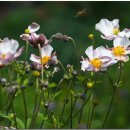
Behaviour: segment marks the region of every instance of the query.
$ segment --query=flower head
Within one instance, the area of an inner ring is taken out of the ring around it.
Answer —
[[[32,61],[37,65],[38,69],[41,69],[42,65],[47,68],[48,67],[51,65],[53,65],[57,63],[57,57],[55,52],[53,53],[52,54],[53,49],[51,45],[47,45],[41,48],[41,57],[37,56],[33,54],[31,55],[30,60]]]
[[[0,43],[0,67],[2,67],[8,64],[15,59],[20,56],[23,50],[23,48],[20,48],[17,52],[17,50],[19,46],[18,42],[17,41],[12,39],[10,41],[8,38],[4,38]]]
[[[129,49],[130,42],[128,38],[126,37],[122,37],[124,38],[117,37],[119,38],[116,38],[113,42],[114,47],[112,48],[108,48],[108,50],[110,50],[112,54],[113,59],[117,59],[115,60],[120,61],[127,62],[129,59],[130,58],[126,55],[130,54],[130,47]]]
[[[35,32],[39,30],[40,29],[40,25],[36,24],[38,23],[33,22],[31,25],[30,24],[26,30],[25,28],[25,34],[20,35],[20,39],[21,38],[24,40],[29,42],[30,44],[31,45],[36,48],[38,48],[38,44],[40,44],[42,48],[45,44],[46,46],[49,42],[49,40],[47,40],[46,36],[43,34],[36,34]]]
[[[105,49],[106,48],[102,46],[97,48],[94,50],[93,51],[93,46],[91,46],[87,48],[85,52],[88,57],[89,58],[83,58],[83,61],[81,61],[82,65],[81,66],[81,70],[86,71],[84,70],[90,71],[94,71],[96,72],[100,70],[102,71],[106,71],[109,66],[116,63],[116,61],[111,58],[111,52],[110,54],[109,50]]]
[[[100,31],[103,35],[100,36],[104,39],[111,40],[112,40],[116,38],[117,37],[121,37],[125,36],[130,37],[130,30],[129,29],[125,29],[121,32],[119,28],[119,20],[117,19],[112,20],[114,21],[110,21],[106,19],[101,19],[99,23],[95,24],[97,25],[95,26],[96,30]]]

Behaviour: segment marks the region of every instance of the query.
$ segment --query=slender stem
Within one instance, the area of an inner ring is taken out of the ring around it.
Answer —
[[[57,87],[55,91],[55,94],[57,92],[61,84],[64,80],[63,77],[59,82]]]
[[[65,73],[68,74],[67,70],[65,68],[62,63],[58,60],[58,62],[63,70],[64,70]]]
[[[71,123],[70,127],[72,130],[73,126],[73,117],[72,119],[73,111],[73,101],[72,92],[71,94],[71,103],[70,101],[71,105],[71,115],[70,113],[71,117]],[[71,86],[71,91],[72,89],[72,84]]]
[[[32,125],[34,118],[35,115],[37,102],[38,90],[39,81],[38,80],[40,79],[36,78],[36,86],[35,99],[33,112],[32,119],[30,125],[30,129],[32,126]]]
[[[24,91],[25,90],[21,89],[23,98],[24,105],[25,113],[25,130],[27,126],[27,121],[28,115],[26,102]]]
[[[11,107],[12,105],[12,111],[14,115],[14,121],[16,129],[19,128],[17,126],[16,115],[14,110],[14,106],[12,101]]]
[[[114,93],[113,93],[111,101],[106,115],[105,118],[104,122],[103,123],[102,128],[104,128],[108,118],[110,111],[111,110],[114,99],[116,92],[116,87],[114,90]]]
[[[79,125],[81,122],[83,110],[83,106],[80,112],[78,123]]]
[[[82,109],[83,108],[84,108],[86,104],[89,100],[91,96],[90,94],[89,96],[82,106],[77,112],[76,114],[75,112],[75,116],[74,114],[73,119],[79,114]]]
[[[63,117],[66,104],[66,101],[64,101],[64,102],[61,114],[60,118],[62,121]],[[70,88],[71,81],[71,79],[68,86],[68,88],[67,93],[65,99],[66,100],[67,100],[69,93],[71,86]]]
[[[73,104],[72,113],[74,110],[77,99],[76,97]],[[63,127],[66,125],[71,117],[71,112],[68,118],[64,124]],[[72,117],[73,119],[73,116]]]
[[[27,59],[28,51],[28,41],[26,41],[26,50],[25,61]]]
[[[118,74],[116,82],[113,86],[114,90],[111,100],[107,113],[105,117],[105,119],[102,125],[102,128],[104,128],[110,113],[114,99],[116,92],[118,86],[120,81],[121,75],[121,62],[119,62],[119,76]]]
[[[91,114],[90,121],[88,128],[90,128],[92,123],[93,116],[95,108],[95,105],[93,105],[93,106]]]
[[[39,102],[36,108],[34,117],[32,125],[33,128],[34,125],[38,114],[41,104],[41,103],[43,96],[43,89],[42,89],[40,97]]]
[[[71,37],[68,38],[72,41],[72,42],[74,46],[74,48],[77,58],[78,68],[79,66],[79,62],[80,64],[79,59],[79,55],[77,49],[76,44],[73,38]]]

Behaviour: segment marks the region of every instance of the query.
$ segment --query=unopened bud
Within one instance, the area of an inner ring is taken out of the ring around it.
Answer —
[[[89,34],[88,37],[88,38],[92,40],[93,38],[94,40],[94,35],[93,34]]]
[[[40,72],[36,70],[35,69],[32,73],[32,75],[36,77],[40,76]]]
[[[90,88],[91,88],[95,85],[94,84],[92,81],[88,81],[87,83],[87,87]]]

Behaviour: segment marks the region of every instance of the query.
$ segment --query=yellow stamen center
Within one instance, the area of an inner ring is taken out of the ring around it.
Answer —
[[[29,29],[25,29],[25,33],[27,34],[31,32],[30,31]]]
[[[42,65],[43,64],[46,64],[51,58],[48,56],[44,56],[41,60]]]
[[[118,46],[113,48],[113,52],[115,56],[121,56],[125,54],[125,48],[121,46]]]
[[[118,29],[113,29],[113,34],[115,35],[119,35],[117,34],[121,31]]]
[[[6,55],[4,54],[3,53],[1,57],[4,59],[5,59]]]
[[[98,58],[96,58],[90,61],[91,65],[95,68],[100,69],[102,65],[102,61]]]

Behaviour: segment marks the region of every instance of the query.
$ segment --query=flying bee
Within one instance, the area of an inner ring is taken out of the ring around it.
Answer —
[[[75,17],[81,17],[86,16],[86,9],[81,9],[83,10],[78,11]]]

